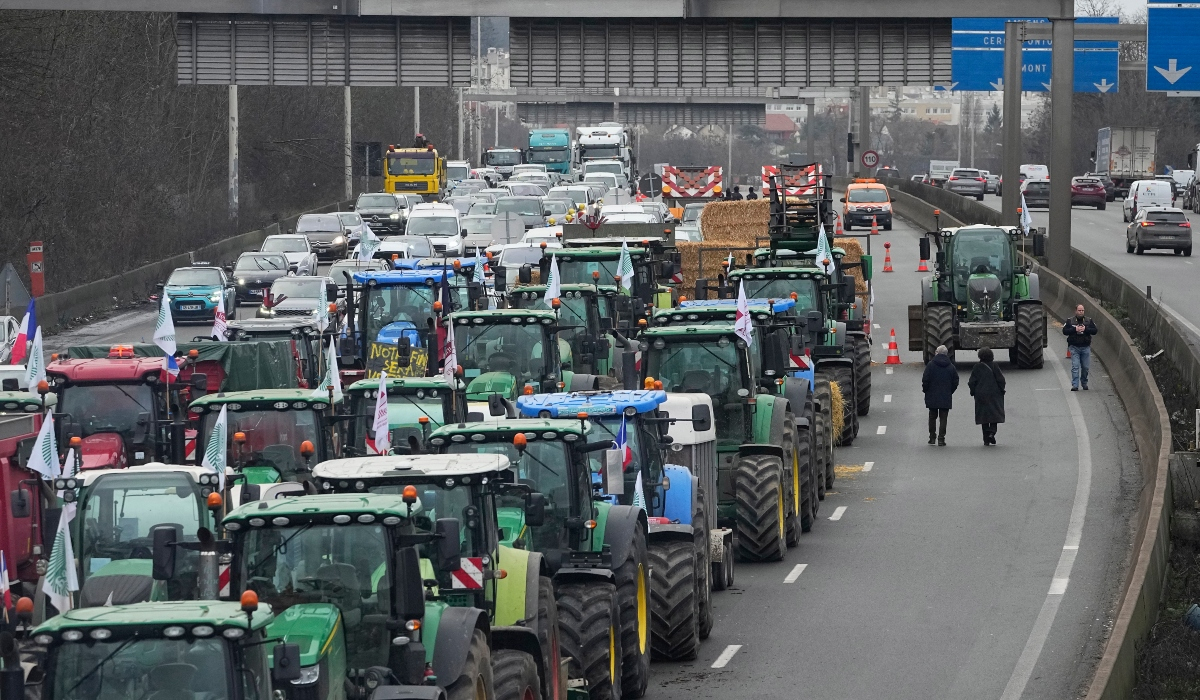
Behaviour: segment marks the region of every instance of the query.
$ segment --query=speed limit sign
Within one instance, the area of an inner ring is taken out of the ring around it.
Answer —
[[[872,150],[867,150],[862,153],[861,160],[862,165],[867,168],[873,168],[878,165],[879,159],[878,153]]]

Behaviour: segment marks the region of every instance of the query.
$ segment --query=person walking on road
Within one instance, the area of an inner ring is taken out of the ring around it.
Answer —
[[[926,406],[929,411],[929,445],[935,444],[935,438],[939,446],[946,446],[945,436],[949,410],[952,408],[952,396],[959,384],[959,377],[953,362],[949,359],[947,346],[941,345],[936,350],[935,357],[926,365],[922,379],[922,387],[925,397]]]
[[[1075,316],[1067,320],[1064,324],[1063,332],[1067,339],[1072,361],[1072,391],[1078,391],[1081,385],[1084,391],[1089,389],[1088,382],[1090,367],[1090,361],[1092,336],[1098,334],[1098,329],[1093,320],[1084,315],[1085,310],[1083,305],[1079,304],[1076,308]]]
[[[998,424],[1005,422],[1004,396],[1005,392],[1005,379],[998,366],[994,364],[994,352],[985,346],[978,351],[979,362],[973,369],[968,382],[969,390],[975,401],[975,423],[982,426],[984,446],[996,445],[996,433]]]

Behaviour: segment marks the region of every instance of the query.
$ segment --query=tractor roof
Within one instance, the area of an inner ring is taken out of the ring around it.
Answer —
[[[273,616],[269,605],[260,605],[250,621],[239,603],[214,601],[172,601],[168,602],[150,602],[125,605],[92,607],[73,609],[51,618],[34,630],[34,635],[59,633],[74,629],[106,628],[113,632],[113,637],[121,637],[123,632],[136,630],[139,636],[157,636],[162,634],[162,630],[171,626],[182,626],[186,627],[207,626],[214,628],[206,633],[215,637],[222,636],[223,629],[232,628],[256,630],[264,628],[272,622]]]
[[[770,312],[779,313],[793,309],[796,303],[792,298],[775,299],[761,298],[752,298],[747,300],[748,307],[752,313],[761,312],[765,313]],[[723,311],[732,309],[736,311],[738,299],[722,299],[720,300],[704,300],[684,301],[679,304],[679,308],[692,311],[719,310]]]
[[[440,267],[420,270],[368,271],[354,272],[353,277],[355,282],[372,286],[417,286],[421,285],[430,286],[440,283],[444,274],[447,280],[454,279],[455,273],[451,270],[444,270]]]
[[[327,396],[323,394],[319,397],[314,397],[314,389],[263,389],[240,392],[225,392],[206,395],[197,399],[190,404],[190,410],[201,413],[207,410],[218,410],[221,405],[228,405],[231,410],[260,410],[268,408],[283,410],[290,408],[298,410],[313,408],[320,410],[328,407],[329,401]]]
[[[576,259],[583,260],[602,260],[619,259],[621,252],[621,247],[597,247],[566,248],[560,249],[546,249],[545,254],[568,260]],[[643,248],[629,247],[628,251],[631,257],[635,258],[648,255],[648,251]]]
[[[696,325],[714,321],[736,321],[736,300],[707,300],[709,301],[682,302],[678,308],[656,311],[653,318],[656,324],[687,323]],[[795,301],[789,298],[772,300],[766,299],[748,299],[748,307],[753,321],[767,322],[776,315],[784,314],[795,309]]]
[[[441,443],[435,442],[431,443],[439,446],[447,440],[465,443],[465,439],[454,440],[454,436],[464,436],[474,441],[493,441],[498,437],[508,442],[516,433],[524,433],[527,440],[551,440],[570,435],[568,441],[582,437],[586,432],[577,417],[572,419],[549,419],[529,418],[511,419],[500,422],[475,422],[443,426],[432,432],[431,441],[442,439]],[[474,438],[477,434],[482,438]]]
[[[460,325],[484,325],[488,323],[540,323],[548,325],[556,321],[557,317],[556,313],[548,309],[496,309],[492,310],[470,311],[459,311],[451,314],[450,319]]]
[[[450,387],[442,376],[434,377],[387,377],[386,384],[388,392],[407,393],[413,392],[419,389],[426,390],[446,390]],[[346,391],[354,392],[378,389],[379,383],[379,378],[357,380]]]
[[[664,326],[653,326],[643,331],[643,336],[658,338],[696,337],[729,336],[734,335],[734,324],[731,320],[729,323],[704,325],[696,324]]]
[[[597,286],[592,284],[574,283],[565,283],[560,285],[561,292],[592,292],[596,291]],[[540,284],[538,285],[521,285],[512,287],[511,292],[515,294],[523,292],[531,292],[541,295],[546,291],[547,286]],[[615,292],[616,287],[612,285],[600,285],[598,289],[602,292]]]
[[[507,470],[511,467],[508,459],[505,455],[485,454],[424,454],[420,455],[389,455],[349,458],[325,461],[313,466],[313,478],[325,480],[342,479],[364,479],[392,477],[459,477]]]
[[[254,501],[238,507],[228,514],[223,521],[226,526],[235,523],[233,530],[241,529],[243,522],[253,527],[262,527],[269,524],[284,528],[294,522],[328,521],[331,516],[346,515],[352,518],[361,515],[370,515],[380,518],[390,516],[407,517],[409,509],[401,494],[385,494],[357,493],[353,494],[332,494],[310,495]],[[358,522],[374,520],[364,518]]]
[[[526,395],[519,396],[517,400],[518,409],[525,417],[554,418],[574,418],[580,413],[587,413],[590,418],[601,418],[622,415],[635,415],[653,410],[667,399],[665,391],[647,390],[619,390],[608,392],[580,392]]]
[[[164,474],[181,474],[190,476],[193,482],[198,483],[201,476],[211,476],[215,478],[215,473],[207,467],[195,465],[184,465],[168,464],[160,462],[149,462],[144,464],[132,465],[126,468],[84,470],[77,474],[74,478],[84,486],[90,485],[102,477],[112,476],[121,478],[136,479],[145,475]]]
[[[0,413],[16,412],[33,413],[40,411],[42,404],[42,396],[24,391],[2,391],[0,395]],[[47,405],[52,405],[55,398],[53,394],[46,394]]]
[[[731,270],[728,275],[730,280],[742,278],[755,279],[776,279],[780,278],[795,279],[819,279],[827,276],[822,269],[817,267],[795,266],[778,266],[770,267]]]
[[[143,382],[147,374],[154,374],[156,381],[161,381],[166,369],[165,356],[153,357],[102,358],[90,359],[68,359],[51,362],[46,369],[47,374],[58,375],[73,383],[100,383]]]

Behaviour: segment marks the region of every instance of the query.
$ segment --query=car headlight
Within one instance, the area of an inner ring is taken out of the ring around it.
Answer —
[[[891,211],[891,204],[889,203],[885,203],[881,206],[882,211]]]
[[[221,298],[221,294],[218,292],[213,292],[209,297],[210,301],[214,302],[218,302]]]
[[[310,685],[315,683],[319,680],[320,672],[319,664],[314,665],[301,668],[299,678],[291,681],[292,685]]]
[[[340,245],[345,243],[346,239],[342,236],[337,236],[332,242],[333,245]]]
[[[238,278],[237,280],[237,284],[240,285],[245,285],[247,281],[243,278]]]
[[[398,220],[400,217],[400,213],[397,212],[395,213],[390,214],[389,218],[393,220]]]

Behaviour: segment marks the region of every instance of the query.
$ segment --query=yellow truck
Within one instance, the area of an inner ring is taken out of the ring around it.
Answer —
[[[432,146],[424,148],[398,148],[390,145],[384,159],[384,179],[386,192],[404,194],[420,194],[427,201],[435,201],[442,198],[447,185],[446,162]]]

